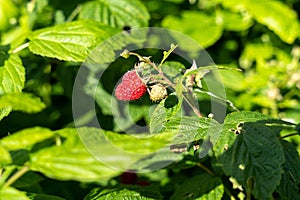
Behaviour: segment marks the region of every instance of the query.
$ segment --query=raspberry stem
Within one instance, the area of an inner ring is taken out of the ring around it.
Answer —
[[[158,73],[158,75],[155,75],[161,78],[162,78],[162,82],[163,82],[174,89],[175,89],[176,85],[167,77],[165,75],[163,71],[158,67],[156,65],[153,61],[152,63],[149,57],[144,57],[136,53],[132,52],[128,52],[128,55],[132,55],[138,57],[140,61],[140,62],[144,62],[148,64],[154,68]],[[184,99],[192,109],[195,114],[199,117],[203,117],[203,116],[198,108],[195,106],[193,104],[190,100],[186,95],[182,93],[182,95]],[[183,85],[182,85],[185,91],[190,91]],[[138,73],[136,74],[141,78]]]

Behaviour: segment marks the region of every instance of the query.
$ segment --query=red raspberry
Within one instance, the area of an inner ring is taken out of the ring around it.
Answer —
[[[121,83],[116,87],[115,94],[118,100],[135,100],[140,98],[146,93],[147,89],[147,87],[146,86],[138,76],[135,70],[132,70],[127,72],[123,75]]]

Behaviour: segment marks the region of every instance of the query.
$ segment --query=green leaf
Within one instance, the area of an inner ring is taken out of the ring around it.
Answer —
[[[143,168],[147,164],[135,164],[141,159],[149,158],[154,154],[158,154],[167,152],[171,153],[169,148],[172,141],[177,133],[165,132],[157,134],[148,134],[150,133],[142,134],[120,134],[108,131],[104,131],[99,129],[85,128],[81,128],[79,131],[80,138],[85,146],[93,156],[97,158],[109,166],[122,170],[126,170],[130,169],[134,170]],[[159,159],[156,161],[160,161]]]
[[[26,193],[24,192],[22,192],[14,188],[10,187],[5,187],[7,188],[1,188],[0,191],[0,195],[1,199],[10,200],[14,200],[18,199],[19,200],[30,200],[30,198],[26,196]]]
[[[12,110],[12,108],[10,107],[6,107],[4,108],[0,108],[0,121],[5,117],[9,115],[9,114]]]
[[[271,30],[275,32],[283,41],[291,45],[297,37],[299,37],[300,32],[300,28],[296,12],[291,9],[287,5],[282,2],[278,1],[267,1],[256,0],[252,1],[246,1],[246,8],[248,12],[250,12],[257,21],[267,26]]]
[[[176,144],[193,142],[202,139],[204,139],[209,136],[213,138],[215,133],[216,134],[220,134],[220,131],[218,132],[219,123],[213,119],[208,118],[204,118],[183,116],[183,117],[171,119],[167,124],[166,122],[166,131],[172,132],[176,132],[177,137],[176,138],[172,143]]]
[[[6,148],[3,147],[3,144],[2,146],[0,142],[0,156],[1,154],[0,161],[0,168],[1,168],[6,165],[12,162],[12,159],[9,152],[8,152]]]
[[[162,197],[157,188],[141,186],[131,186],[124,188],[116,187],[113,189],[108,189],[96,188],[91,191],[84,199],[85,200],[105,200],[109,199],[120,200],[126,199],[135,200],[151,200],[162,199]]]
[[[90,19],[101,22],[101,23],[109,25],[112,27],[123,28],[124,26],[128,26],[132,28],[143,27],[148,26],[148,21],[150,17],[149,13],[145,7],[141,2],[137,0],[131,1],[107,0],[97,0],[84,3],[79,14],[79,19]]]
[[[241,71],[240,69],[236,68],[222,66],[216,65],[212,65],[210,66],[205,66],[194,69],[188,70],[184,75],[184,77],[186,77],[191,75],[200,73],[204,73],[209,70],[226,70]]]
[[[183,159],[184,154],[178,154],[174,153],[170,150],[170,146],[169,145],[165,148],[161,149],[153,154],[147,157],[143,158],[138,161],[133,165],[132,169],[135,169],[139,171],[141,170],[146,173],[147,172],[151,172],[156,170],[161,169],[171,164],[172,163],[180,160]]]
[[[243,72],[239,71],[233,71],[225,70],[220,73],[219,72],[220,78],[222,82],[226,88],[229,88],[236,91],[241,91],[245,89],[245,88],[242,84],[245,78]]]
[[[120,173],[119,172],[107,166],[96,159],[93,154],[90,153],[82,143],[81,139],[76,131],[93,131],[93,129],[63,129],[52,133],[60,135],[63,142],[61,145],[54,146],[46,148],[30,154],[30,168],[31,170],[40,172],[49,177],[60,180],[75,180],[83,182],[99,182],[104,179],[108,179]]]
[[[12,0],[8,0],[6,1],[1,1],[0,6],[1,19],[0,22],[0,32],[4,32],[12,26],[10,19],[11,19],[15,18],[18,14],[18,9],[14,2]]]
[[[32,94],[26,93],[16,93],[14,94],[7,94],[0,96],[0,108],[1,110],[7,108],[12,108],[12,110],[17,111],[21,111],[29,113],[34,113],[39,112],[45,108],[47,106],[42,102],[41,102],[40,98],[36,97]]]
[[[185,180],[184,182],[178,185],[177,185],[176,189],[174,193],[171,197],[170,199],[173,200],[191,199],[195,199],[204,195],[212,190],[216,190],[213,188],[216,188],[221,182],[221,180],[217,177],[212,176],[208,174],[199,174],[201,175],[197,175]]]
[[[223,185],[220,185],[218,186],[212,190],[207,194],[202,195],[199,199],[198,197],[197,200],[221,200],[224,192],[224,188]]]
[[[287,43],[292,44],[297,37],[299,37],[300,32],[298,19],[297,14],[295,11],[288,7],[288,5],[283,3],[283,2],[271,0],[269,1],[254,0],[250,1],[246,0],[221,0],[223,6],[233,10],[245,10],[250,13],[255,20],[262,24],[267,26],[271,30],[275,32],[283,41]]]
[[[264,120],[271,119],[269,116],[254,112],[250,112],[244,111],[242,112],[234,112],[227,115],[224,121],[223,129],[222,132],[216,142],[212,142],[215,144],[213,148],[216,156],[219,156],[226,152],[226,149],[231,146],[234,142],[236,138],[236,135],[229,129],[236,129],[239,123],[251,122],[255,122],[260,120]]]
[[[36,31],[32,33],[29,37],[29,48],[33,53],[48,57],[60,59],[60,60],[82,62],[86,60],[88,56],[92,49],[111,36],[117,32],[109,26],[97,23],[97,22],[85,20],[86,21],[78,21],[61,24],[55,26],[42,29]]]
[[[284,171],[281,178],[280,184],[277,189],[278,193],[279,193],[282,199],[286,199],[286,200],[290,199],[294,199],[295,200],[300,199],[300,196],[298,184],[300,183],[300,171],[299,173],[300,165],[300,158],[298,153],[294,145],[282,139],[281,144],[284,149],[285,161],[283,165],[283,169]]]
[[[231,31],[243,31],[248,29],[253,23],[253,21],[251,17],[246,15],[242,13],[235,12],[231,12],[227,10],[222,10],[220,16],[222,19],[224,29]]]
[[[166,122],[172,118],[173,117],[180,114],[181,107],[182,103],[182,97],[179,99],[177,99],[177,96],[173,94],[170,94],[167,98],[162,100],[156,107],[153,111],[150,120],[150,132],[153,133],[157,133],[163,130]]]
[[[167,132],[164,132],[160,134],[156,134],[150,135],[149,133],[143,134],[119,134],[112,132],[106,131],[104,133],[107,139],[113,144],[119,148],[120,148],[128,152],[131,152],[141,154],[148,154],[152,153],[161,148],[165,147],[172,139],[175,134]]]
[[[284,154],[282,150],[282,147],[273,128],[257,122],[245,122],[242,128],[243,129],[237,137],[234,143],[224,154],[220,156],[221,165],[224,170],[225,174],[234,177],[245,188],[247,192],[251,192],[258,199],[270,199],[274,191],[280,182],[282,169],[281,167],[284,161]]]
[[[25,80],[25,70],[22,64],[22,62],[18,55],[14,54],[8,54],[10,55],[6,55],[6,58],[3,65],[0,64],[0,95],[7,93],[16,93],[21,92],[24,86]],[[2,60],[0,60],[0,63],[2,63]]]
[[[35,127],[36,128],[32,128],[24,129],[22,130],[9,135],[1,139],[0,142],[4,147],[11,151],[11,150],[26,149],[30,149],[36,144],[50,138],[55,136],[55,134],[47,128]]]
[[[32,172],[34,171],[29,171],[16,180],[17,181],[13,183],[13,186],[17,188],[22,189],[24,188],[25,190],[29,188],[38,188],[41,182],[46,180],[45,177],[38,173]]]
[[[214,44],[222,35],[223,30],[222,29],[222,24],[217,22],[216,18],[214,16],[210,16],[199,12],[193,11],[186,11],[182,13],[181,18],[169,15],[163,19],[162,24],[163,27],[179,31],[184,34],[190,37],[196,41],[204,48],[206,48]],[[192,45],[186,41],[182,35],[172,35],[176,38],[176,43],[183,49],[188,50],[192,50],[199,47],[190,46]]]
[[[186,69],[184,65],[182,63],[173,61],[165,61],[161,67],[161,68],[164,73],[169,79],[170,80],[174,83],[179,83],[181,82],[180,78],[184,75],[182,75],[182,71]]]
[[[163,53],[163,57],[159,65],[159,66],[163,66],[162,65],[165,61],[170,55],[178,46],[178,45],[171,44],[170,46],[170,50],[168,51],[164,51]]]
[[[41,194],[27,193],[27,194],[31,200],[64,200],[66,199],[62,198],[56,196],[45,194]]]

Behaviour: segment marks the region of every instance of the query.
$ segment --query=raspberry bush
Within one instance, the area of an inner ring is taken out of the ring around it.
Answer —
[[[261,0],[248,1],[244,0],[193,1],[179,0],[100,0],[57,1],[53,0],[0,0],[0,200],[54,199],[136,199],[300,199],[300,114],[300,69],[299,64],[300,52],[299,43],[300,33],[299,14],[300,2],[296,0],[283,1]]]

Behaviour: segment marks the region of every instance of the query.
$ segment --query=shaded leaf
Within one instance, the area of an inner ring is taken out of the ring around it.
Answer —
[[[244,111],[242,112],[234,112],[227,115],[224,121],[223,129],[222,132],[219,137],[213,144],[215,144],[213,148],[216,156],[219,156],[223,154],[234,142],[236,138],[236,136],[233,131],[229,131],[232,129],[236,129],[239,123],[251,122],[255,122],[260,120],[264,120],[271,119],[269,116],[254,112],[250,112]]]
[[[27,193],[27,194],[31,200],[66,200],[63,198],[51,195],[45,194],[41,194]]]
[[[300,165],[300,158],[295,146],[288,142],[282,139],[281,144],[284,149],[285,161],[283,165],[283,171],[279,186],[278,186],[277,190],[280,195],[282,199],[284,199],[288,200],[293,199],[295,200],[300,199],[300,196],[298,184],[300,183],[300,171],[299,173]]]
[[[165,127],[166,122],[176,115],[180,115],[182,113],[180,113],[182,102],[182,98],[181,96],[179,100],[176,95],[172,94],[167,97],[167,98],[162,100],[156,107],[153,111],[151,115],[150,122],[150,132],[153,133],[157,133],[163,130]]]
[[[197,175],[185,180],[185,181],[177,186],[174,193],[171,197],[170,199],[172,200],[191,199],[195,199],[204,195],[208,193],[221,183],[221,180],[217,177],[212,176],[208,174],[199,174],[201,175]]]
[[[280,143],[272,128],[260,123],[252,122],[248,122],[243,124],[243,130],[236,138],[234,143],[220,158],[221,163],[225,173],[226,174],[233,177],[258,199],[267,199],[271,198],[272,194],[280,182],[281,174],[281,166],[284,161],[284,154]],[[253,183],[249,185],[250,181]]]

